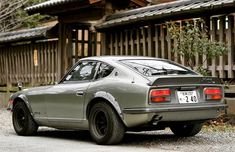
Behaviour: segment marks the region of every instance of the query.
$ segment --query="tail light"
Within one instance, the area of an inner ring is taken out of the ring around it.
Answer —
[[[222,92],[221,88],[205,88],[204,91],[204,95],[205,93],[206,100],[221,100],[222,98]]]
[[[169,102],[170,100],[170,93],[171,95],[170,89],[158,89],[156,90],[151,90],[150,94],[151,102],[159,103],[162,102]]]

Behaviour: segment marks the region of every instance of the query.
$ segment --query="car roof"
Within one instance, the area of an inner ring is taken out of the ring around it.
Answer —
[[[82,61],[83,60],[92,60],[107,61],[113,61],[126,60],[131,59],[129,60],[133,59],[131,60],[136,59],[141,59],[145,60],[143,59],[147,60],[145,59],[154,60],[152,59],[157,60],[155,59],[160,60],[166,60],[164,59],[151,57],[137,56],[95,56],[91,57],[87,57],[80,60]]]

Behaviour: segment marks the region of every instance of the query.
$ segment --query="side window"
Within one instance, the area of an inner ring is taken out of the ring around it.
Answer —
[[[111,66],[107,64],[103,63],[102,62],[97,73],[96,78],[96,79],[103,78],[107,76],[112,72],[114,68]]]
[[[67,76],[65,80],[66,81],[77,81],[90,80],[94,77],[96,65],[98,64],[96,62],[88,61],[84,61],[82,62],[75,67]]]

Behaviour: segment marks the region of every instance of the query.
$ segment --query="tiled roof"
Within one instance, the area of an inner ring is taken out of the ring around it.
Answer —
[[[36,10],[49,7],[52,6],[54,6],[66,4],[72,2],[79,1],[83,1],[81,0],[48,0],[48,1],[41,3],[40,3],[36,5],[31,6],[26,8],[25,10],[28,11]]]
[[[42,27],[30,29],[17,31],[10,32],[0,33],[0,43],[13,42],[27,40],[39,38],[45,38],[48,30],[52,29],[54,27],[52,26],[48,26],[46,27]]]
[[[182,14],[187,15],[185,14],[201,13],[200,16],[206,15],[208,14],[202,14],[207,12],[206,11],[218,9],[223,9],[223,11],[229,11],[233,10],[230,8],[235,8],[235,0],[180,0],[182,1],[178,1],[167,3],[156,5],[154,5],[128,11],[118,13],[108,16],[104,22],[96,26],[97,29],[103,29],[112,27],[117,26],[144,21],[149,20],[147,21],[153,20],[172,17],[176,15]]]

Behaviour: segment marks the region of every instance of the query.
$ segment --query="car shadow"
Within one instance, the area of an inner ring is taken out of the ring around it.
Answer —
[[[155,131],[153,132],[127,132],[124,137],[122,142],[118,145],[117,146],[121,145],[128,146],[135,146],[142,147],[151,146],[152,144],[156,145],[161,144],[161,145],[166,143],[167,144],[171,143],[174,144],[180,142],[188,141],[189,138],[190,138],[191,142],[197,142],[203,140],[207,140],[209,139],[204,139],[204,137],[199,135],[192,137],[184,138],[185,137],[178,137],[173,134],[174,133],[168,132],[162,132],[158,134],[159,133]],[[60,130],[44,130],[42,131],[38,131],[37,135],[35,136],[50,138],[63,139],[68,140],[72,140],[82,142],[86,142],[95,144],[90,135],[89,131],[80,131]]]
[[[66,130],[44,130],[42,131],[38,131],[36,135],[36,136],[43,137],[52,138],[61,139],[72,140],[88,142],[92,142],[92,139],[90,135],[89,131],[82,131]]]

